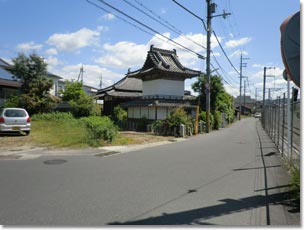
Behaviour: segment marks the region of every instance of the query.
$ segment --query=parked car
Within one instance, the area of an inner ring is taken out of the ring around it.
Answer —
[[[256,112],[254,116],[256,118],[260,118],[261,117],[261,113],[257,112]]]
[[[30,117],[26,110],[21,108],[0,108],[0,132],[18,132],[23,131],[27,135],[31,134],[30,133],[31,126]]]

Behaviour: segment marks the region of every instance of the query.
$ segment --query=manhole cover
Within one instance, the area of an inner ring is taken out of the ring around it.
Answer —
[[[49,165],[53,165],[62,164],[67,162],[67,160],[61,159],[54,159],[50,160],[47,160],[42,163]]]

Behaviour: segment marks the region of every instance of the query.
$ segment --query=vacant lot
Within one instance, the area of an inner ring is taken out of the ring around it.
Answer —
[[[30,149],[36,147],[64,148],[84,148],[91,147],[83,141],[86,132],[80,127],[76,130],[67,124],[61,124],[60,130],[55,128],[53,123],[39,122],[32,122],[32,128],[30,136],[17,135],[13,134],[7,135],[0,135],[0,151],[3,150],[21,150]],[[114,139],[112,143],[102,143],[105,145],[119,145],[138,144],[142,144],[162,141],[174,139],[174,137],[170,136],[165,137],[161,136],[157,136],[150,133],[134,132],[129,131],[127,132],[120,132],[117,138]]]

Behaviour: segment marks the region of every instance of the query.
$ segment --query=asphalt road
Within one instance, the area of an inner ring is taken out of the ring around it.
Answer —
[[[299,216],[292,206],[282,205],[288,200],[287,191],[289,179],[282,168],[278,157],[270,141],[255,118],[250,118],[235,123],[229,128],[207,134],[191,137],[185,141],[102,157],[93,155],[42,156],[37,158],[22,160],[0,160],[0,225],[37,226],[96,226],[116,224],[131,225],[187,225],[191,224],[256,226],[261,225],[284,225],[299,224]]]

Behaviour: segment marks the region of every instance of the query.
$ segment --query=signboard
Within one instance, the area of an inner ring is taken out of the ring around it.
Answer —
[[[297,13],[289,17],[282,23],[280,27],[281,35],[281,50],[282,58],[285,68],[290,79],[300,88],[300,12]]]

